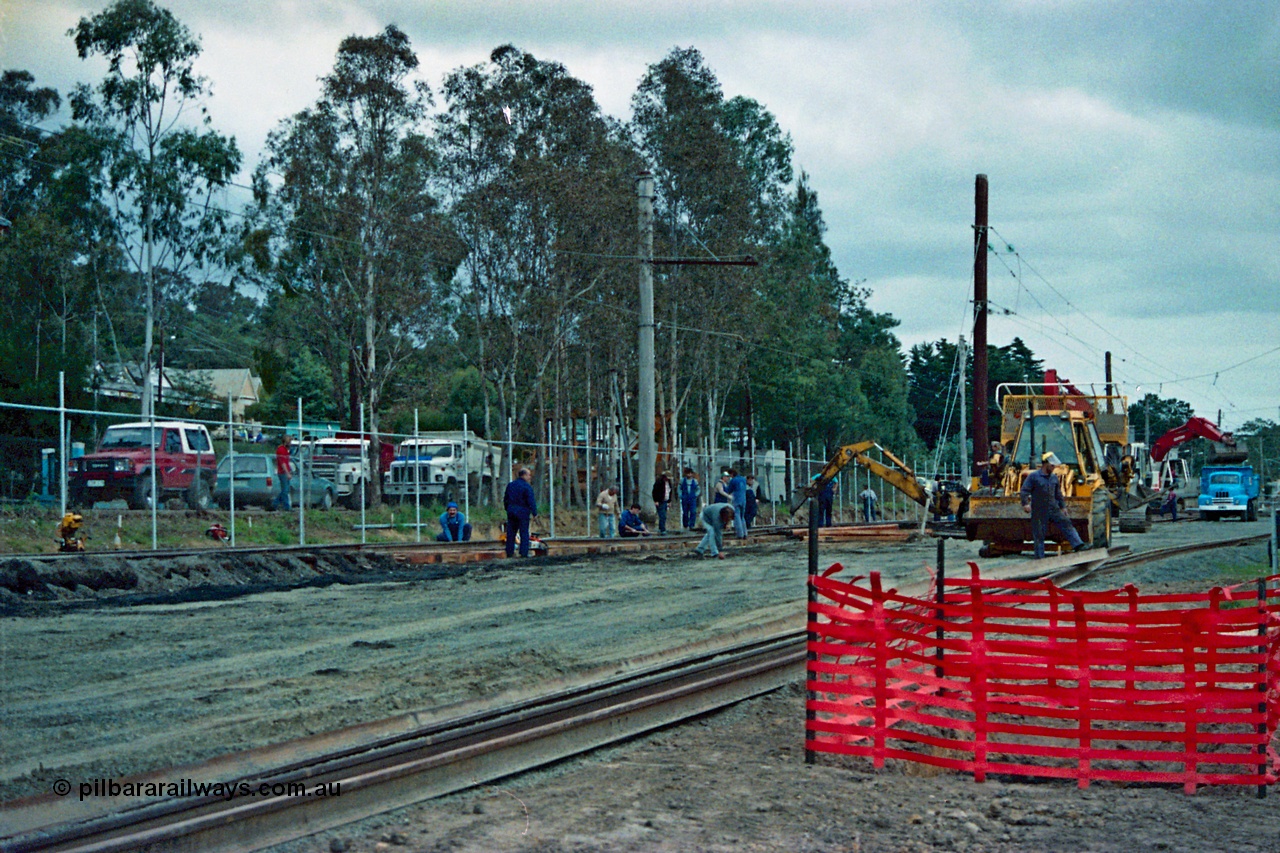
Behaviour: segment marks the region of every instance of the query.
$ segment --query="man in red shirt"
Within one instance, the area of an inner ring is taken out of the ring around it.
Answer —
[[[293,473],[293,463],[290,455],[289,440],[287,436],[282,436],[280,442],[275,451],[276,473],[280,483],[280,492],[272,503],[277,509],[292,510],[289,491],[290,485],[290,479]]]

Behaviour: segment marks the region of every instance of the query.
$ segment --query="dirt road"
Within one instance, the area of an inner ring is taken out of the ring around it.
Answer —
[[[727,640],[733,633],[780,620],[802,625],[806,553],[799,542],[732,548],[726,561],[692,559],[678,551],[577,560],[534,560],[475,565],[451,575],[365,566],[363,582],[281,589],[193,601],[155,599],[121,606],[104,597],[73,607],[57,602],[0,619],[0,801],[45,792],[53,780],[124,776],[415,710],[446,715],[457,705],[491,702],[629,666],[663,650],[698,642]],[[373,849],[394,831],[419,849],[751,849],[955,849],[1110,849],[1115,839],[1093,810],[1113,798],[1130,804],[1132,792],[1096,788],[1082,795],[1063,785],[979,786],[957,776],[907,777],[894,770],[873,775],[858,766],[806,768],[800,763],[803,697],[780,693],[623,749],[522,779],[512,791],[547,796],[537,809],[537,833],[524,835],[513,796],[483,792],[434,802],[370,825],[298,844],[296,850],[329,849],[353,838],[351,850]],[[936,547],[928,540],[904,545],[824,548],[823,565],[838,560],[857,572],[881,571],[890,583],[920,578]],[[1144,570],[1147,583],[1202,584],[1255,571],[1266,552],[1254,547]],[[1251,799],[1215,792],[1193,798],[1161,789],[1140,792],[1134,816],[1168,802],[1189,820],[1209,809],[1252,815]],[[1254,525],[1157,524],[1152,534],[1118,537],[1116,542],[1146,548],[1187,540],[1266,532],[1269,519]],[[974,558],[976,545],[952,541],[948,561]],[[1175,831],[1175,849],[1210,849]],[[1083,834],[1059,833],[1066,813]],[[1279,840],[1268,846],[1226,845],[1222,849],[1280,849]],[[413,833],[387,829],[409,820]]]

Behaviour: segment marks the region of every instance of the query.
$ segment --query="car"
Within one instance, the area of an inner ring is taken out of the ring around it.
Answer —
[[[217,467],[217,477],[213,495],[216,504],[225,509],[231,508],[231,474],[234,464],[235,500],[237,508],[254,505],[271,509],[280,490],[275,471],[275,459],[273,454],[255,453],[238,453],[224,457]],[[333,506],[336,495],[336,485],[331,481],[322,477],[306,476],[306,487],[308,506],[327,510]],[[294,476],[290,483],[290,500],[296,506],[299,500],[300,477]]]
[[[208,508],[216,458],[209,435],[204,425],[180,421],[118,423],[107,428],[95,452],[72,460],[68,469],[69,502],[72,507],[92,507],[95,502],[122,499],[134,510],[149,509],[153,504],[152,488],[158,489],[162,502],[172,498],[183,498],[191,509],[200,510]]]

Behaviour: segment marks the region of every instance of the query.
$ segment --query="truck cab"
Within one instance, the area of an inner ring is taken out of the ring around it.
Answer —
[[[1228,516],[1237,516],[1243,521],[1256,521],[1258,517],[1258,502],[1261,483],[1250,465],[1236,466],[1206,466],[1202,468],[1200,478],[1200,494],[1198,498],[1198,510],[1202,519],[1216,521]]]
[[[479,438],[472,431],[431,433],[407,439],[399,445],[394,458],[384,476],[383,494],[389,499],[413,500],[416,496],[446,502],[459,499],[465,488],[480,496],[491,483],[502,457],[498,446]]]

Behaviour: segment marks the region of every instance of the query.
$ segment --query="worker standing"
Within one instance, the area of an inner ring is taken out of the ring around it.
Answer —
[[[531,517],[537,516],[536,499],[531,483],[532,473],[529,468],[520,468],[516,478],[508,484],[504,496],[504,504],[507,514],[507,522],[505,552],[507,557],[512,557],[514,553],[516,533],[520,534],[520,557],[527,557],[530,549],[530,540],[529,525]]]
[[[293,467],[288,436],[283,434],[275,451],[276,474],[280,484],[280,490],[273,502],[275,508],[288,511],[292,509],[290,494],[290,480],[293,474]]]
[[[862,504],[864,520],[869,523],[877,520],[877,515],[876,504],[879,498],[869,484],[863,491],[858,494]]]
[[[746,537],[745,509],[746,505],[746,478],[734,469],[730,469],[730,479],[726,488],[731,498],[731,503],[734,513],[734,526],[736,538],[742,539]]]
[[[1058,476],[1052,472],[1061,463],[1053,452],[1045,452],[1041,458],[1041,467],[1027,476],[1019,494],[1023,510],[1031,514],[1031,523],[1036,559],[1044,558],[1044,546],[1048,524],[1053,523],[1075,551],[1088,550],[1092,545],[1083,542],[1080,536],[1064,513],[1065,501]]]
[[[685,529],[694,530],[697,524],[697,507],[700,494],[700,483],[694,471],[690,468],[685,468],[679,488],[682,510],[682,525]]]
[[[598,527],[600,538],[612,538],[615,534],[615,525],[619,512],[619,489],[615,486],[608,486],[598,495],[596,506],[598,513]]]

